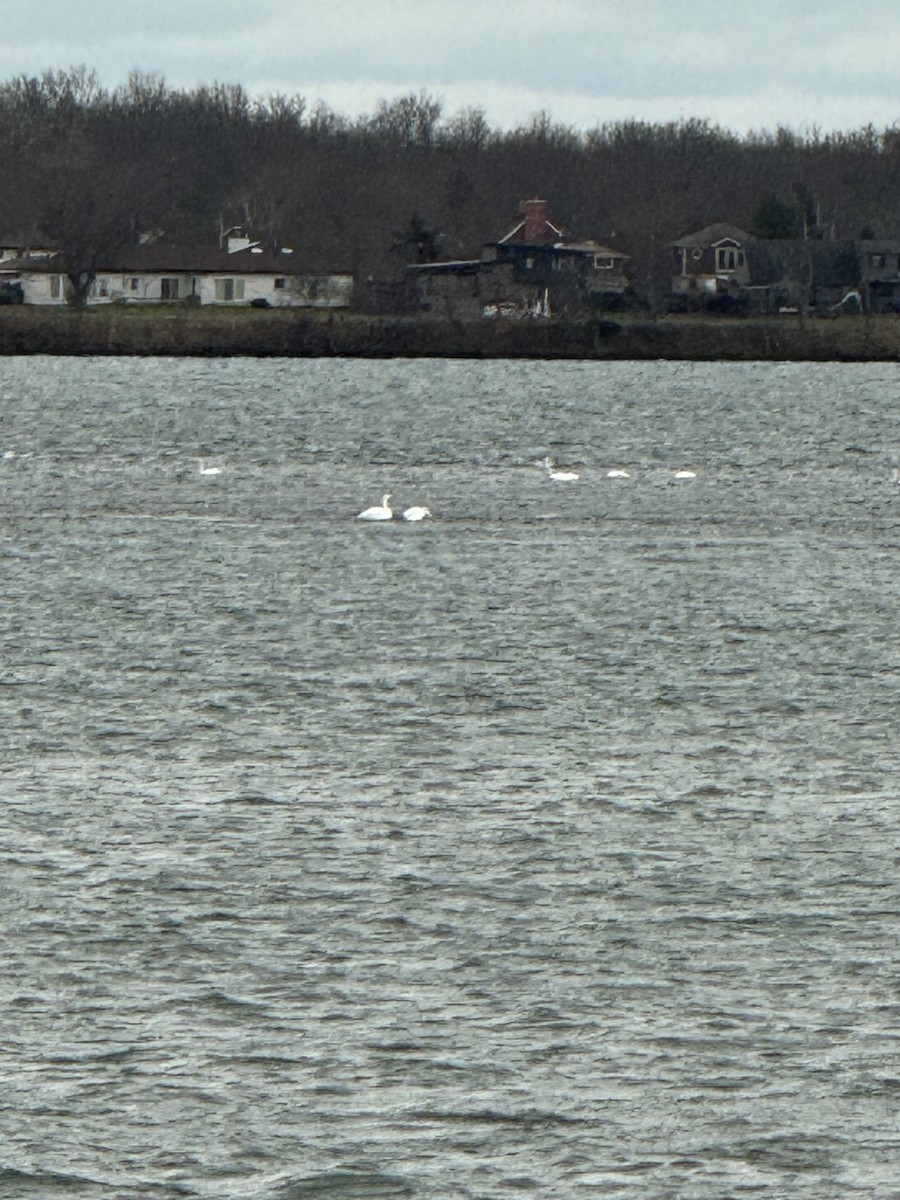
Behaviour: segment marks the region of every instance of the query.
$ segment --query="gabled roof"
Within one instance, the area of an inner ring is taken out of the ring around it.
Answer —
[[[742,243],[752,240],[752,235],[739,227],[725,222],[717,222],[693,233],[686,235],[671,244],[677,248],[689,248],[698,247],[705,248],[727,239],[732,239]]]
[[[503,244],[511,241],[516,242],[519,240],[516,235],[524,231],[526,223],[523,219],[517,225],[501,238],[498,240],[497,244]],[[556,226],[546,218],[543,223],[550,232],[560,238],[564,235],[562,229]],[[543,243],[534,243],[537,244],[545,244]]]

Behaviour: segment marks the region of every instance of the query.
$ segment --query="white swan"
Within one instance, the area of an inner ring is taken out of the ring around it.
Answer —
[[[631,478],[628,471],[621,469],[612,469],[607,472],[607,478]]]
[[[199,474],[205,476],[214,476],[222,473],[222,468],[215,466],[207,467],[203,458],[196,457],[192,460],[195,461],[199,464]]]
[[[696,472],[689,470],[679,470],[674,473],[674,478],[679,479],[691,479],[696,478]]]
[[[573,481],[578,480],[579,476],[577,473],[566,471],[559,471],[554,469],[554,465],[552,459],[548,456],[543,461],[548,473],[550,479],[556,481]]]
[[[403,518],[408,521],[416,522],[432,515],[427,507],[417,506],[413,506],[403,511]]]
[[[391,498],[391,494],[384,494],[381,505],[369,507],[357,515],[357,519],[373,521],[388,520],[392,519],[393,513],[392,509],[388,506],[388,502]]]

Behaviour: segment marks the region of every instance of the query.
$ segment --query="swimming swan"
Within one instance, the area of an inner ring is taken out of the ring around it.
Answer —
[[[550,457],[546,457],[543,461],[548,473],[550,479],[556,481],[573,481],[578,480],[579,476],[576,472],[560,471],[554,469],[554,465]]]
[[[217,466],[207,467],[203,458],[194,458],[193,461],[196,461],[199,465],[199,474],[205,476],[210,476],[217,475],[222,473],[222,468]]]
[[[388,506],[388,502],[391,498],[391,494],[384,494],[381,505],[369,507],[357,515],[357,519],[373,521],[389,520],[392,519],[393,513],[392,509]]]
[[[408,521],[416,522],[432,515],[427,507],[417,506],[413,506],[403,511],[403,518]]]

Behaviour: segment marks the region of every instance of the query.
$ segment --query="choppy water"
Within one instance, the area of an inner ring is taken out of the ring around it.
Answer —
[[[0,1195],[19,1198],[272,1200],[476,1197],[888,1199],[900,1196],[900,843],[897,608],[900,595],[900,372],[896,366],[0,359],[0,458],[2,903]],[[433,522],[366,525],[353,516],[384,493],[432,508]],[[548,453],[580,473],[577,484],[552,484],[534,463]],[[200,477],[193,454],[224,466],[221,476]]]

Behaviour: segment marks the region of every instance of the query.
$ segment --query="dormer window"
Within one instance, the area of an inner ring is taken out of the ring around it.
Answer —
[[[719,246],[716,251],[716,266],[718,271],[733,271],[744,265],[744,253],[734,246]]]

